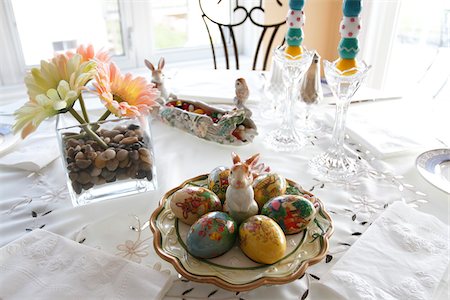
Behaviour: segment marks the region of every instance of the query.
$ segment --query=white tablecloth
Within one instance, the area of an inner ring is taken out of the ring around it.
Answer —
[[[159,188],[155,191],[74,208],[68,196],[61,160],[57,160],[41,170],[33,172],[4,167],[0,167],[0,247],[40,227],[84,244],[162,271],[169,270],[175,279],[166,299],[240,299],[325,299],[328,291],[315,284],[311,288],[311,282],[317,283],[365,231],[379,214],[394,201],[403,201],[423,212],[434,215],[444,223],[449,225],[449,195],[432,186],[421,177],[415,168],[415,159],[426,147],[398,156],[382,160],[378,160],[358,144],[351,145],[369,164],[369,173],[348,184],[336,184],[316,179],[308,171],[308,160],[325,148],[329,140],[329,134],[322,131],[312,143],[296,153],[277,153],[266,148],[263,141],[264,134],[279,123],[280,119],[268,120],[261,118],[258,110],[262,103],[251,103],[259,133],[253,143],[245,146],[235,147],[220,145],[200,139],[154,120],[152,128]],[[145,224],[164,193],[189,178],[209,172],[218,165],[231,165],[231,151],[237,151],[243,158],[261,152],[261,161],[270,166],[272,170],[302,184],[304,188],[321,198],[334,221],[335,231],[332,237],[329,252],[324,260],[310,268],[302,279],[282,286],[265,286],[249,292],[232,293],[208,284],[195,283],[178,277],[172,266],[158,257],[154,250],[151,231]],[[448,292],[448,278],[442,282],[434,299],[446,299]],[[371,106],[387,104],[385,103],[354,104],[367,106],[366,113],[371,113]],[[225,83],[233,93],[234,82]],[[412,105],[406,100],[394,100],[404,102],[405,106]],[[321,109],[333,110],[332,105]],[[429,102],[426,107],[436,104]],[[446,126],[434,120],[440,126]]]

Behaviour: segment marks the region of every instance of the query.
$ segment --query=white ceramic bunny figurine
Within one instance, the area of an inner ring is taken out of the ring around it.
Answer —
[[[233,165],[230,171],[229,180],[229,185],[226,192],[226,199],[224,203],[224,211],[228,212],[231,217],[239,224],[248,218],[258,213],[258,205],[254,198],[254,192],[252,187],[253,179],[252,168],[259,158],[259,154],[256,154],[249,158],[245,162],[241,162],[240,156],[233,152],[232,155]]]
[[[157,102],[163,102],[159,104],[164,104],[167,100],[172,99],[177,99],[176,95],[172,94],[173,93],[168,93],[164,83],[164,76],[163,71],[162,71],[165,65],[165,60],[162,56],[159,61],[158,64],[158,68],[156,69],[154,65],[149,61],[145,58],[145,63],[147,67],[151,70],[152,74],[152,81],[151,81],[160,92],[160,97]]]

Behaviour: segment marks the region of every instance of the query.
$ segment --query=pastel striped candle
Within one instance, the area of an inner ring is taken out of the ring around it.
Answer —
[[[302,28],[305,23],[305,15],[303,9],[305,1],[303,0],[289,0],[289,9],[286,18],[286,22],[288,29],[285,38],[288,45],[285,50],[285,53],[293,57],[297,57],[299,55],[303,53],[301,44],[303,40],[303,32]]]
[[[344,0],[342,8],[343,10],[343,18],[340,24],[339,30],[341,35],[341,39],[338,48],[340,58],[335,66],[346,75],[354,74],[356,71],[344,72],[346,71],[356,67],[356,58],[358,51],[359,53],[358,37],[361,27],[361,21],[359,16],[361,11],[361,0]]]

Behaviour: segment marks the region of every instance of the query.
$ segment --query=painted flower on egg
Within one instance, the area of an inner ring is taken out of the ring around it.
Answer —
[[[316,211],[314,204],[309,200],[301,196],[295,195],[283,195],[272,199],[264,205],[260,213],[273,219],[282,229],[285,234],[295,234],[305,229],[314,218]]]

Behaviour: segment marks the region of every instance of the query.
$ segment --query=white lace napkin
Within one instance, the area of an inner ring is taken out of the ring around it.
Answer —
[[[48,165],[54,160],[59,157],[60,152],[58,142],[53,128],[53,133],[46,131],[39,131],[32,134],[25,139],[21,141],[12,149],[6,154],[0,157],[0,166],[6,166],[31,171],[37,171]]]
[[[423,300],[432,298],[449,264],[449,227],[431,215],[419,212],[401,202],[396,202],[383,212],[360,238],[336,264],[326,276],[322,277],[318,285],[323,285],[336,292],[345,299],[382,299],[386,300],[393,299]]]
[[[5,299],[119,299],[161,299],[171,284],[170,276],[149,268],[106,253],[94,248],[82,245],[58,235],[42,230],[36,230],[0,249],[0,298]]]

